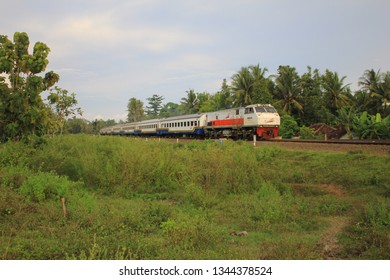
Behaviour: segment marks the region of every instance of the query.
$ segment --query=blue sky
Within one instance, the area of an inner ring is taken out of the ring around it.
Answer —
[[[1,4],[2,15],[0,19],[1,33],[12,38],[14,31],[27,31],[32,46],[37,40],[46,43],[51,49],[48,68],[60,74],[58,86],[76,94],[86,119],[103,118],[125,119],[127,102],[132,96],[143,101],[155,94],[161,95],[165,98],[164,102],[179,102],[189,88],[199,92],[214,93],[219,90],[224,77],[229,82],[232,75],[242,67],[257,64],[268,69],[268,75],[275,74],[279,65],[289,65],[295,67],[301,75],[310,66],[323,72],[327,69],[338,72],[340,76],[347,76],[346,80],[355,90],[359,78],[367,68],[390,72],[390,0],[330,0],[326,1],[312,0],[242,0],[238,1],[222,0],[151,0],[43,1],[13,0]]]

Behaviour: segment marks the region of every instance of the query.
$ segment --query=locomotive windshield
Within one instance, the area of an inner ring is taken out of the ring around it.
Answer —
[[[269,106],[258,106],[254,109],[256,109],[256,112],[260,113],[267,112],[272,113],[276,113],[276,111],[273,107]]]

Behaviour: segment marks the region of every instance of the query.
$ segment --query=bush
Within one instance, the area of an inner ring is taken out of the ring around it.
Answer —
[[[299,130],[299,127],[297,123],[293,117],[287,114],[281,117],[281,123],[279,133],[279,135],[283,137],[281,138],[285,138],[287,139],[291,138],[295,135],[296,135]]]
[[[314,134],[314,129],[304,126],[302,126],[299,130],[299,134],[301,139],[316,139],[319,137]]]
[[[28,177],[26,181],[22,184],[19,191],[31,200],[35,202],[40,202],[52,198],[59,197],[63,196],[67,194],[72,182],[67,179],[67,177],[61,176],[56,175],[52,173],[39,172],[29,177]]]

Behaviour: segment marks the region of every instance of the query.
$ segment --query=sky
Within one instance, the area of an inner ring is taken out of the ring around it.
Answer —
[[[53,70],[60,75],[59,87],[75,93],[86,119],[126,119],[128,99],[135,97],[147,104],[147,98],[155,94],[165,97],[163,103],[172,102],[179,103],[189,89],[212,94],[220,90],[224,78],[229,83],[233,74],[238,72],[242,67],[257,64],[268,69],[267,75],[276,74],[279,65],[291,65],[301,74],[307,71],[307,66],[319,69],[322,74],[328,69],[346,77],[346,83],[350,83],[353,90],[358,88],[358,81],[366,69],[390,71],[390,1],[384,0],[229,0],[89,0],[80,1],[14,0],[1,2],[0,34],[13,38],[14,32],[27,32],[30,39],[30,52],[36,42],[44,42],[51,49],[47,71]]]

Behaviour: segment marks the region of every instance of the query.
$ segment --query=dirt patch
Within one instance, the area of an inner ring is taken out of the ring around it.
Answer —
[[[334,260],[340,258],[342,246],[339,243],[339,237],[341,233],[342,233],[349,223],[349,217],[336,216],[338,217],[333,217],[329,218],[329,223],[330,225],[321,236],[321,238],[317,244],[321,251],[323,258],[327,260]]]
[[[330,184],[293,184],[292,186],[295,191],[300,194],[305,195],[315,195],[328,194],[332,195],[336,197],[341,197],[345,196],[346,192],[341,186]]]
[[[345,191],[342,187],[336,185],[330,184],[322,184],[318,185],[321,189],[328,193],[337,197],[342,197],[344,196],[346,192]]]

